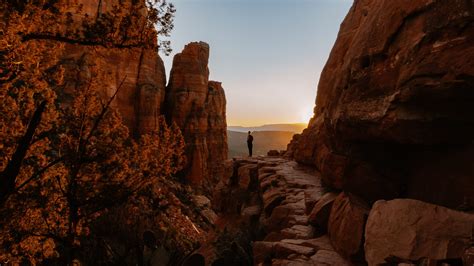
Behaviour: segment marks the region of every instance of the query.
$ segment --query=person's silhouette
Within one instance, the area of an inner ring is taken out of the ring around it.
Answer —
[[[249,131],[248,134],[247,140],[247,144],[249,152],[249,157],[252,157],[253,141],[253,136],[251,135],[251,131]]]

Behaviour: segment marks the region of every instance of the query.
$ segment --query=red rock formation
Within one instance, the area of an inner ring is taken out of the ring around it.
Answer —
[[[338,195],[323,195],[319,174],[310,168],[299,165],[293,161],[289,161],[280,157],[258,157],[243,159],[234,158],[232,167],[228,167],[229,173],[227,177],[220,180],[212,201],[213,205],[221,215],[220,228],[231,231],[238,227],[238,232],[234,238],[252,240],[253,260],[255,265],[349,265],[351,264],[339,255],[331,243],[332,239],[312,226],[307,213],[308,207],[322,205],[327,206],[329,201]],[[335,216],[345,213],[353,214],[351,218],[358,218],[359,208],[351,212],[351,207],[357,207],[351,202],[345,202],[346,197],[340,196],[342,203],[337,205],[342,207],[337,210]],[[218,241],[209,241],[204,246],[204,250],[212,249],[214,253],[225,246],[232,245],[228,242],[217,245]],[[349,220],[344,222],[344,232],[351,232]],[[337,244],[344,237],[334,229]],[[215,257],[208,256],[206,261],[211,263]],[[356,239],[350,243],[361,243],[361,239]],[[363,236],[363,223],[360,230],[360,236]],[[356,220],[356,227],[359,231],[359,225]],[[360,250],[358,244],[356,252]]]
[[[465,249],[469,248],[469,242],[474,224],[474,214],[465,213],[414,200],[404,199],[397,199],[389,201],[379,201],[375,203],[368,218],[365,236],[365,254],[369,265],[379,265],[385,263],[389,259],[397,258],[401,261],[419,261],[424,258],[434,260],[461,259]]]
[[[331,243],[338,252],[352,261],[364,262],[364,232],[367,219],[370,209],[365,203],[356,197],[342,192],[335,200],[332,206],[328,222],[328,232]]]
[[[320,231],[327,232],[328,227],[328,223],[332,207],[335,200],[338,194],[333,192],[328,192],[321,197],[314,206],[309,215],[308,220],[309,223],[319,229]]]
[[[59,10],[48,22],[55,26],[32,25],[26,38],[31,42],[58,42],[64,44],[60,63],[65,69],[65,85],[60,94],[64,103],[74,96],[77,86],[86,87],[92,82],[100,89],[105,99],[109,99],[119,90],[111,105],[119,110],[132,136],[137,137],[156,128],[159,116],[166,113],[168,121],[176,123],[182,130],[187,146],[188,167],[184,172],[187,179],[196,184],[209,186],[222,176],[224,169],[223,164],[227,157],[226,112],[226,102],[224,92],[220,82],[209,81],[209,71],[207,67],[209,55],[209,46],[204,43],[192,43],[181,53],[176,55],[171,73],[167,96],[166,94],[166,76],[163,62],[157,52],[157,33],[147,19],[147,10],[143,1],[128,0],[124,1],[112,0],[95,1],[83,0],[72,1],[66,0],[59,0],[55,7]]]
[[[156,32],[147,22],[147,10],[143,1],[128,1],[108,0],[99,1],[79,0],[75,1],[59,0],[54,6],[58,12],[42,25],[31,25],[28,32],[24,38],[31,42],[52,42],[64,44],[60,63],[65,69],[65,83],[63,101],[67,102],[69,97],[74,97],[74,91],[77,86],[88,86],[91,82],[101,89],[105,99],[109,99],[119,89],[116,97],[112,105],[118,109],[122,115],[124,121],[134,136],[149,132],[157,126],[157,119],[161,112],[161,106],[164,100],[166,81],[164,65],[156,50]],[[122,29],[114,28],[125,21],[129,21],[129,25],[123,24]],[[100,21],[100,16],[108,17]],[[136,29],[141,27],[142,31]]]
[[[67,44],[63,56],[63,64],[66,68],[66,91],[70,91],[79,84],[84,85],[84,83],[93,78],[98,85],[103,88],[104,97],[110,98],[118,88],[119,90],[113,104],[120,112],[125,123],[135,136],[149,132],[156,128],[157,120],[161,113],[160,109],[164,100],[166,79],[163,62],[155,50],[144,48],[123,49],[115,48],[93,47],[71,44]]]
[[[314,117],[302,135],[289,150],[293,150],[295,159],[300,162],[317,166],[321,171],[326,182],[334,187],[355,193],[372,202],[380,198],[410,197],[446,206],[454,207],[462,203],[464,197],[474,195],[474,166],[471,159],[474,154],[473,138],[474,120],[471,109],[474,102],[473,82],[474,78],[474,28],[472,23],[474,12],[472,1],[459,0],[447,1],[417,0],[413,1],[369,0],[360,0],[355,3],[341,26],[338,38],[320,79]]]
[[[227,140],[225,110],[226,103],[223,89],[220,82],[209,81],[208,59],[209,55],[209,45],[203,42],[196,42],[186,45],[181,53],[175,55],[169,83],[167,88],[166,101],[166,115],[168,120],[175,123],[181,128],[186,144],[186,154],[189,162],[184,172],[185,178],[193,184],[209,186],[205,183],[212,183],[223,175],[224,162],[227,158]]]

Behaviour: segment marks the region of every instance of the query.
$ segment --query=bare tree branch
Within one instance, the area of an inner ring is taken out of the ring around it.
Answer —
[[[40,170],[36,172],[29,178],[15,189],[18,191],[20,190],[26,185],[33,180],[39,177],[50,168],[55,165],[61,161],[62,161],[62,158],[59,158],[51,162],[50,163]]]
[[[20,172],[20,169],[27,152],[30,146],[35,132],[41,121],[42,115],[45,110],[47,102],[43,100],[40,104],[35,111],[28,125],[27,129],[25,133],[19,141],[19,143],[11,159],[8,163],[6,167],[0,174],[0,206],[4,203],[11,194],[15,192],[15,186],[16,180]]]

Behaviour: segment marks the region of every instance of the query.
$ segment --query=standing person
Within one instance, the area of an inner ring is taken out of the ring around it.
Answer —
[[[251,131],[249,131],[248,134],[247,140],[247,144],[249,152],[249,157],[252,157],[253,141],[253,136],[251,135]]]

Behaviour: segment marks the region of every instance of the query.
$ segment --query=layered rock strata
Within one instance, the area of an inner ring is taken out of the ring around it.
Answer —
[[[473,25],[474,13],[472,1],[457,0],[447,1],[418,0],[414,1],[368,0],[356,0],[341,26],[338,38],[320,78],[316,103],[315,115],[307,128],[290,149],[298,162],[313,165],[320,169],[324,181],[333,187],[357,194],[371,203],[379,199],[389,199],[399,197],[407,197],[455,208],[466,198],[474,196],[474,165],[471,161],[474,151],[473,141],[474,121],[471,110],[474,103],[474,48],[474,29]]]
[[[59,43],[63,44],[60,53],[60,65],[64,67],[65,72],[64,79],[65,83],[59,94],[63,102],[68,102],[70,98],[74,96],[78,88],[92,85],[98,88],[106,100],[116,94],[112,104],[121,114],[124,122],[128,127],[132,136],[137,137],[141,134],[148,133],[155,129],[158,124],[157,120],[161,114],[161,108],[165,95],[166,78],[164,65],[157,51],[157,33],[147,22],[147,11],[144,1],[123,1],[113,0],[95,1],[83,0],[73,1],[59,0],[50,5],[45,4],[43,9],[49,8],[52,13],[43,24],[29,25],[28,30],[24,33],[23,40],[30,42],[37,42],[39,47],[43,42]],[[25,17],[26,23],[29,18]]]
[[[158,53],[157,40],[157,32],[147,19],[147,10],[144,1],[128,0],[124,1],[112,0],[93,1],[85,0],[70,1],[60,0],[44,7],[51,9],[52,15],[47,17],[43,25],[30,25],[24,37],[25,41],[42,44],[46,42],[61,43],[60,64],[64,70],[64,86],[58,89],[58,94],[62,102],[67,104],[75,95],[77,89],[95,86],[106,101],[114,97],[111,105],[119,111],[125,124],[128,128],[131,136],[137,138],[141,135],[156,130],[160,116],[166,115],[168,122],[177,124],[182,131],[186,144],[187,165],[182,174],[198,188],[202,186],[211,187],[223,174],[223,163],[227,157],[226,112],[226,101],[224,91],[220,82],[210,81],[208,68],[209,50],[208,44],[202,42],[188,44],[184,50],[175,57],[168,87],[166,87],[166,77],[164,64]]]
[[[220,82],[209,81],[208,61],[209,57],[209,45],[203,42],[195,42],[187,45],[181,53],[175,55],[166,94],[166,106],[165,113],[169,122],[175,123],[181,128],[186,144],[186,152],[188,163],[183,173],[186,179],[197,186],[204,186],[213,180],[219,179],[223,174],[223,165],[227,157],[226,110],[226,102],[224,92]]]
[[[136,137],[142,134],[149,133],[157,128],[159,118],[165,95],[165,87],[166,81],[164,64],[158,54],[153,49],[139,48],[126,49],[97,47],[93,49],[90,47],[71,44],[67,44],[62,59],[62,64],[66,70],[65,81],[66,86],[64,91],[68,94],[64,96],[73,95],[74,87],[84,85],[91,80],[103,89],[102,94],[107,99],[113,96],[117,90],[112,106],[118,109],[125,124],[129,129],[131,134]]]

